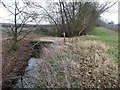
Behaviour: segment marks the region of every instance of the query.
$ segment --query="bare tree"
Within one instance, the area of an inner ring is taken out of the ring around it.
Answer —
[[[57,21],[58,26],[60,27],[62,27],[57,30],[62,34],[64,32],[66,32],[67,36],[72,36],[86,34],[90,31],[91,31],[94,26],[96,23],[96,22],[102,13],[106,12],[108,9],[118,2],[118,0],[113,2],[112,1],[108,1],[101,4],[98,2],[74,2],[75,1],[73,0],[73,2],[61,2],[56,3],[56,7],[54,3],[50,4],[49,7],[51,6],[52,9],[51,10],[53,9],[54,12],[50,11],[48,11],[51,16],[51,17],[55,17],[55,15],[58,17],[53,19],[55,20],[56,22],[59,17],[59,24]],[[56,13],[55,11],[56,9]],[[56,14],[53,14],[54,13]]]
[[[16,50],[17,42],[21,40],[27,36],[25,35],[27,35],[34,29],[32,28],[36,25],[31,26],[31,28],[28,28],[28,31],[26,27],[27,27],[27,24],[31,22],[34,22],[37,16],[37,15],[34,11],[30,11],[32,10],[27,6],[29,3],[21,1],[17,1],[15,0],[11,3],[14,3],[11,5],[7,4],[4,2],[2,2],[2,4],[7,10],[10,14],[11,18],[12,16],[13,18],[11,22],[14,24],[10,26],[12,27],[8,27],[10,28],[10,32],[8,29],[7,32],[8,33],[11,35],[13,41],[13,45],[12,45],[14,50]],[[22,2],[22,6],[20,5]]]
[[[98,2],[74,2],[75,1],[71,2],[62,2],[59,0],[59,2],[52,2],[52,0],[51,1],[48,6],[48,8],[46,8],[42,7],[39,3],[30,0],[28,1],[32,4],[29,5],[35,8],[38,8],[43,9],[44,13],[43,14],[44,17],[49,19],[50,22],[55,25],[60,35],[64,32],[66,33],[66,36],[74,36],[79,35],[86,34],[90,31],[91,31],[94,26],[96,23],[96,22],[102,13],[106,12],[106,11],[116,3],[118,2],[118,0],[113,2],[109,1],[106,2],[101,4]]]

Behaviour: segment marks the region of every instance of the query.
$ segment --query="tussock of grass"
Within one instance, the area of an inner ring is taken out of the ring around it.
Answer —
[[[87,40],[87,41],[80,40],[80,38],[76,37],[75,38],[69,39],[67,41],[65,46],[56,50],[56,48],[54,49],[50,49],[44,50],[44,58],[41,64],[41,68],[40,66],[41,72],[41,77],[40,77],[38,85],[36,85],[36,87],[43,88],[66,88],[64,87],[71,88],[92,88],[90,87],[99,88],[107,87],[108,88],[117,87],[118,73],[118,68],[117,63],[113,62],[115,61],[111,59],[105,54],[109,51],[109,46],[100,42]],[[50,52],[54,52],[53,54]],[[55,45],[54,47],[56,47]]]

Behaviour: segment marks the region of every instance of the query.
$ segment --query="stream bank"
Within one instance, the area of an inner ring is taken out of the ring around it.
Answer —
[[[23,41],[19,42],[18,47],[19,47],[17,51],[11,51],[7,50],[9,49],[8,47],[10,44],[11,40],[7,39],[8,40],[3,41],[3,46],[2,44],[3,48],[2,57],[3,55],[2,64],[3,62],[2,71],[3,71],[2,74],[2,89],[4,90],[8,90],[8,88],[12,89],[14,87],[18,85],[16,83],[20,82],[19,81],[19,79],[22,75],[23,77],[27,76],[25,75],[26,71],[28,75],[28,68],[26,67],[30,67],[29,68],[35,65],[35,68],[37,64],[35,63],[38,63],[36,58],[38,58],[42,55],[39,55],[42,53],[42,49],[43,47],[47,47],[51,42],[47,43],[48,42],[39,42],[39,43],[35,45],[36,41],[32,42],[34,41],[22,40]],[[33,46],[34,43],[34,48]]]
[[[19,79],[18,79],[16,84],[14,88],[34,88],[34,87],[38,81],[40,76],[40,66],[42,59],[41,61],[41,57],[43,50],[43,48],[48,47],[49,47],[49,45],[53,42],[45,42],[47,41],[43,42],[32,41],[30,44],[33,46],[34,50],[33,54],[29,60],[28,63],[27,67],[26,67],[24,75]]]

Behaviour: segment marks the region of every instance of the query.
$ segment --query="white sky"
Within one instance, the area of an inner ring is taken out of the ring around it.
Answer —
[[[101,15],[102,19],[108,22],[112,21],[116,24],[118,24],[118,4],[117,2],[114,6],[109,9],[109,12],[105,12],[105,13]],[[3,8],[1,4],[0,5],[0,22],[4,22],[2,23],[6,22],[6,18],[7,19],[11,18],[11,16],[9,16],[9,14],[6,9]],[[44,8],[46,4],[45,5],[45,0],[34,0],[40,3]],[[9,4],[10,4],[12,0],[0,0],[5,2]],[[100,2],[104,2],[108,0],[99,0]],[[91,1],[92,0],[90,0],[90,1]],[[114,1],[115,0],[113,0],[113,1]],[[8,21],[9,21],[10,20],[8,20]]]
[[[108,22],[109,20],[109,22],[112,21],[116,24],[118,24],[118,3],[117,3],[109,9],[108,12],[106,12],[101,15],[104,20]],[[113,0],[113,1],[114,1],[115,0]]]

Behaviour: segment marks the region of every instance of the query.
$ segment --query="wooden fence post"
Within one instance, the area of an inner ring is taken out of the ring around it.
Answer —
[[[65,37],[65,32],[63,33],[64,39],[64,44],[66,44]]]

